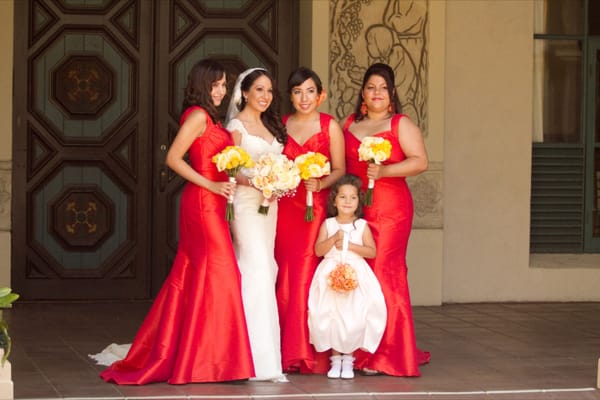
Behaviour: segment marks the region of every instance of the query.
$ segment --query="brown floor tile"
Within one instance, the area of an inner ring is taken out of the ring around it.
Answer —
[[[191,399],[217,395],[222,399],[323,399],[486,400],[600,400],[600,390],[573,391],[580,388],[595,388],[600,347],[600,303],[529,303],[453,304],[436,307],[414,307],[415,328],[419,347],[432,353],[432,363],[421,367],[422,377],[416,378],[357,375],[354,380],[331,380],[323,376],[290,374],[288,383],[257,382],[175,385],[160,383],[138,386],[120,386],[103,382],[98,375],[103,368],[95,365],[87,354],[101,351],[107,344],[131,342],[151,303],[149,302],[59,303],[18,303],[4,313],[13,341],[12,365],[16,399],[104,398],[175,399]]]

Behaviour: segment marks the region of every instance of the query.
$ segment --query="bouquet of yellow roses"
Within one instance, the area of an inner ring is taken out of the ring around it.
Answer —
[[[278,198],[295,193],[295,191],[301,180],[299,170],[295,163],[282,154],[265,153],[259,157],[250,173],[250,181],[253,186],[262,192],[263,200],[259,207],[258,212],[267,216],[269,208],[269,200],[273,197]]]
[[[254,162],[246,151],[239,146],[228,146],[220,152],[213,156],[212,162],[216,164],[218,171],[225,171],[227,174],[231,183],[236,181],[235,177],[242,168],[251,168],[254,164]],[[228,198],[226,212],[226,220],[229,221],[233,220],[234,215],[233,204],[233,194]]]
[[[339,263],[329,274],[327,278],[327,283],[329,287],[336,291],[341,292],[348,292],[353,290],[358,287],[358,282],[356,272],[352,266],[346,263]]]
[[[321,178],[322,176],[329,175],[331,171],[330,164],[326,156],[321,153],[310,151],[295,158],[294,162],[299,169],[301,179],[306,180],[313,178]],[[313,191],[306,191],[306,203],[305,222],[313,221],[314,217],[313,208]]]
[[[360,161],[372,162],[379,165],[390,157],[392,144],[386,139],[379,137],[368,136],[363,138],[359,147],[358,152]],[[373,190],[375,183],[373,179],[369,179],[367,190],[365,197],[365,205],[369,206],[372,205]]]

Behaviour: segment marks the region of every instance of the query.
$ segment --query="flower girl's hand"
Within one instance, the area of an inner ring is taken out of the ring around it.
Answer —
[[[341,229],[334,234],[335,240],[334,244],[336,248],[336,249],[341,251],[343,247],[343,243],[344,233]]]

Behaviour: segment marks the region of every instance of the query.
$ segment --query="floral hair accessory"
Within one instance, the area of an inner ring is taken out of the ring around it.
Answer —
[[[324,87],[323,87],[320,94],[319,95],[316,102],[317,102],[317,107],[319,107],[327,98],[327,93]]]

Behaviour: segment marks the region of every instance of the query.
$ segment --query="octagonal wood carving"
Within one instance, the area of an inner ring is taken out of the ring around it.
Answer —
[[[96,118],[113,99],[113,87],[114,77],[110,68],[98,57],[79,55],[69,57],[54,70],[52,79],[53,97],[68,115],[78,118]]]
[[[79,185],[65,188],[61,195],[50,205],[51,211],[51,230],[57,240],[67,248],[92,251],[102,244],[111,234],[112,221],[114,213],[114,206],[111,200],[102,193],[101,189],[94,185]]]

